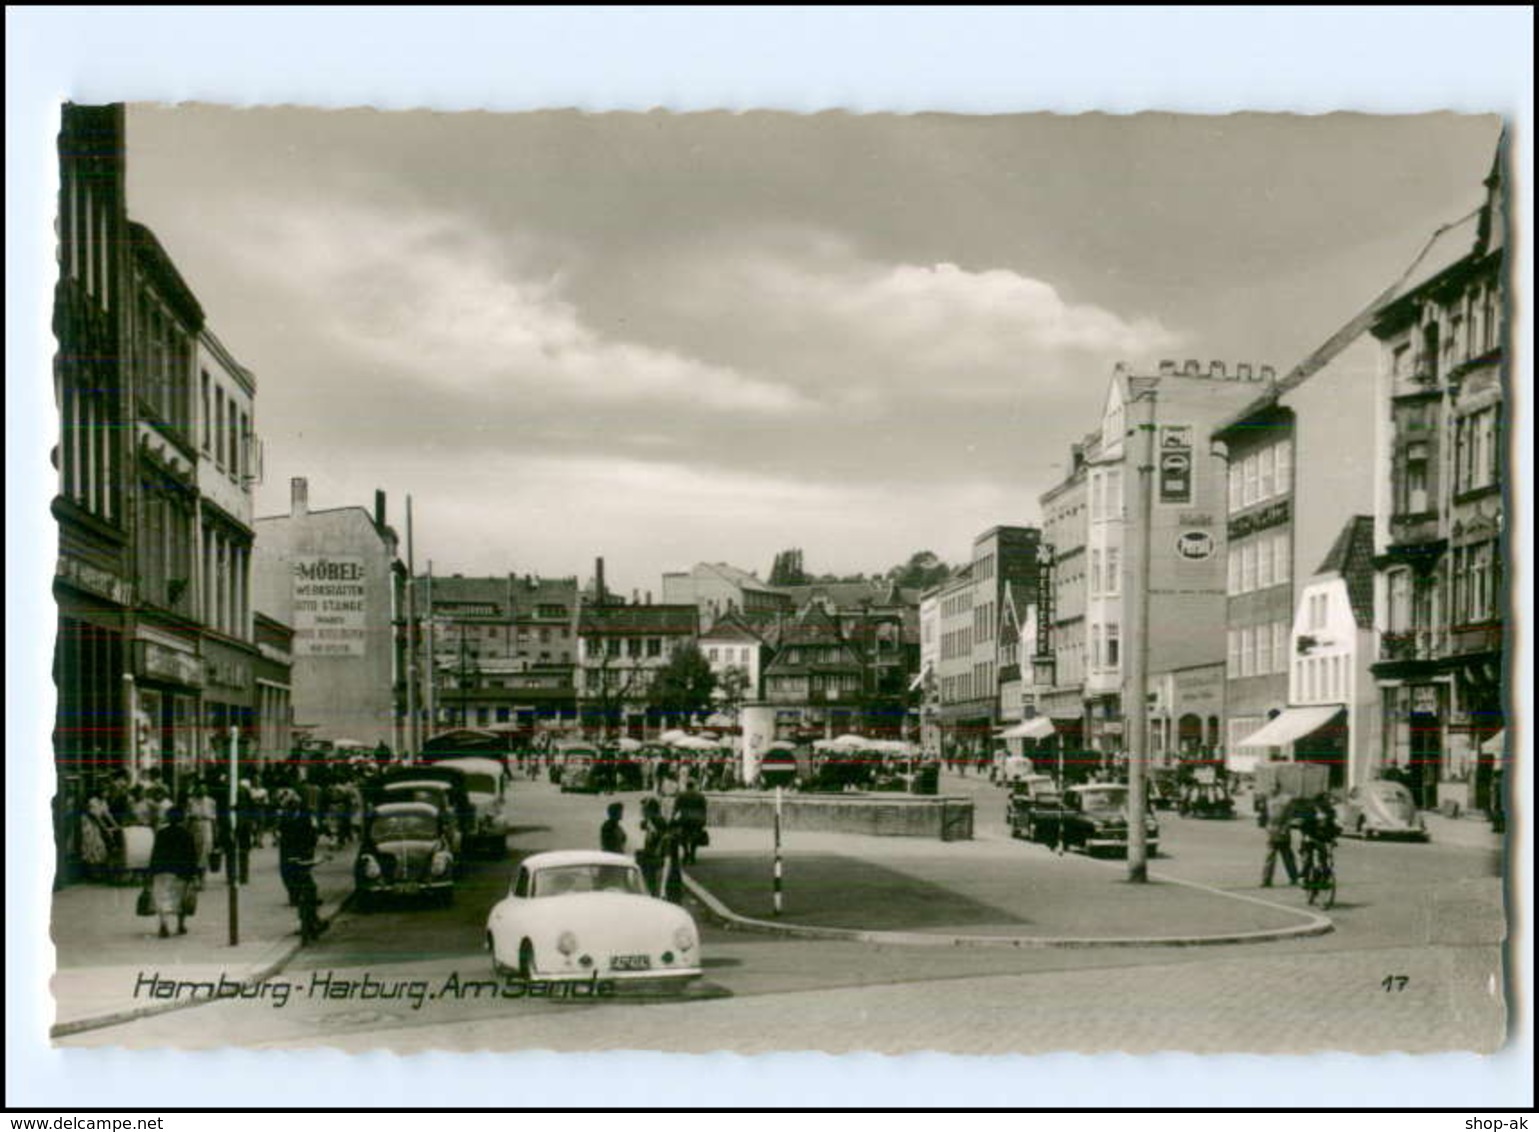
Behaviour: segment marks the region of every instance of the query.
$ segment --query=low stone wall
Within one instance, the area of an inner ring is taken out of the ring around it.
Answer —
[[[917,796],[891,793],[805,794],[785,793],[782,811],[783,830],[852,833],[880,836],[926,837],[946,841],[972,839],[974,810],[972,799],[946,796]],[[720,827],[771,828],[774,822],[775,800],[773,792],[708,793],[708,825]]]

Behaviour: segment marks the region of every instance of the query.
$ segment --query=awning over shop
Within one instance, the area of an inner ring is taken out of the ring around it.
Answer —
[[[1049,737],[1055,734],[1055,729],[1050,719],[1039,716],[1012,726],[1002,731],[999,737],[1003,739],[1041,739]]]
[[[1498,755],[1503,754],[1505,743],[1505,729],[1498,731],[1483,743],[1480,749],[1483,754]]]
[[[1250,752],[1226,752],[1225,759],[1226,770],[1235,774],[1249,774],[1254,773],[1256,766],[1261,760],[1261,754]]]
[[[1345,710],[1343,706],[1334,704],[1292,708],[1286,709],[1257,731],[1238,743],[1238,747],[1262,748],[1287,745],[1323,726]]]

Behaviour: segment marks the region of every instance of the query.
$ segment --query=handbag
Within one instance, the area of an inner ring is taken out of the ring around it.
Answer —
[[[187,916],[193,916],[197,913],[198,897],[198,889],[192,885],[188,885],[184,893],[182,904],[182,915]]]
[[[143,887],[139,892],[136,903],[136,915],[143,917],[155,915],[155,910],[153,898],[151,891],[148,887]]]
[[[218,849],[210,850],[208,858],[208,872],[218,874],[221,870],[223,859],[222,851]]]

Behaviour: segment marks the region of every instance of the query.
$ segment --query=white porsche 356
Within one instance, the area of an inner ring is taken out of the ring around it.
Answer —
[[[516,870],[508,896],[494,906],[487,921],[486,940],[495,973],[535,981],[686,981],[702,975],[699,933],[692,916],[677,905],[648,895],[639,866],[627,856],[599,851],[576,850],[539,853],[524,860]]]

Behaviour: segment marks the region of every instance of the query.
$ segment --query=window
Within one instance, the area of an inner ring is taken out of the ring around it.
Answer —
[[[1288,621],[1282,620],[1273,623],[1271,628],[1273,643],[1273,671],[1279,673],[1286,673],[1288,669],[1289,648],[1291,635],[1291,626]]]
[[[1122,472],[1120,468],[1113,468],[1107,474],[1107,484],[1106,501],[1107,513],[1106,517],[1114,519],[1122,519],[1123,509]]]
[[[1231,547],[1227,557],[1227,591],[1229,595],[1236,595],[1241,593],[1241,560],[1240,548]]]
[[[1291,549],[1289,536],[1285,531],[1274,536],[1270,547],[1273,560],[1273,583],[1280,585],[1291,581]]]
[[[1247,593],[1255,589],[1258,544],[1254,542],[1248,542],[1241,549],[1241,593]]]
[[[1256,587],[1260,589],[1269,588],[1273,583],[1273,563],[1274,555],[1272,551],[1274,540],[1269,538],[1256,543],[1257,556],[1256,579]]]
[[[225,399],[223,389],[217,387],[215,400],[216,406],[214,439],[216,465],[222,469],[225,465],[224,454],[225,410]]]
[[[1260,464],[1257,454],[1252,454],[1243,460],[1244,474],[1244,485],[1243,504],[1248,506],[1258,501],[1260,481]]]
[[[1273,663],[1272,636],[1269,625],[1258,625],[1255,629],[1256,653],[1255,675],[1265,675],[1273,672]]]
[[[1239,629],[1230,628],[1227,633],[1227,667],[1229,678],[1238,678],[1241,674],[1241,634]]]
[[[1250,627],[1245,627],[1240,630],[1240,677],[1248,677],[1254,674],[1255,650],[1254,629]]]
[[[605,649],[605,656],[609,658],[618,658],[621,650],[621,641],[617,638],[607,638],[604,643]]]
[[[1090,594],[1094,596],[1100,594],[1102,587],[1102,575],[1101,554],[1100,550],[1092,549],[1090,553]]]
[[[1106,662],[1108,667],[1116,668],[1120,666],[1119,631],[1118,623],[1112,622],[1105,625],[1106,639]]]
[[[1120,580],[1119,549],[1115,547],[1108,547],[1106,551],[1106,565],[1105,584],[1106,594],[1117,595],[1120,591]]]
[[[1405,476],[1403,502],[1403,513],[1417,514],[1429,511],[1429,452],[1426,443],[1413,443],[1407,447],[1405,459]]]
[[[654,637],[646,639],[646,656],[650,658],[659,658],[662,654],[662,639]]]
[[[1271,497],[1274,493],[1274,478],[1275,460],[1274,453],[1277,446],[1271,446],[1261,450],[1258,454],[1259,478],[1258,499],[1263,500]]]
[[[1274,453],[1274,485],[1277,494],[1282,495],[1291,491],[1291,441],[1285,441],[1275,446]]]
[[[204,453],[209,453],[211,445],[211,378],[206,370],[201,373],[201,447]]]
[[[642,655],[642,639],[633,637],[626,640],[626,653],[629,658],[640,658]]]
[[[1240,510],[1243,506],[1243,460],[1230,463],[1228,470],[1228,507],[1231,512]]]

